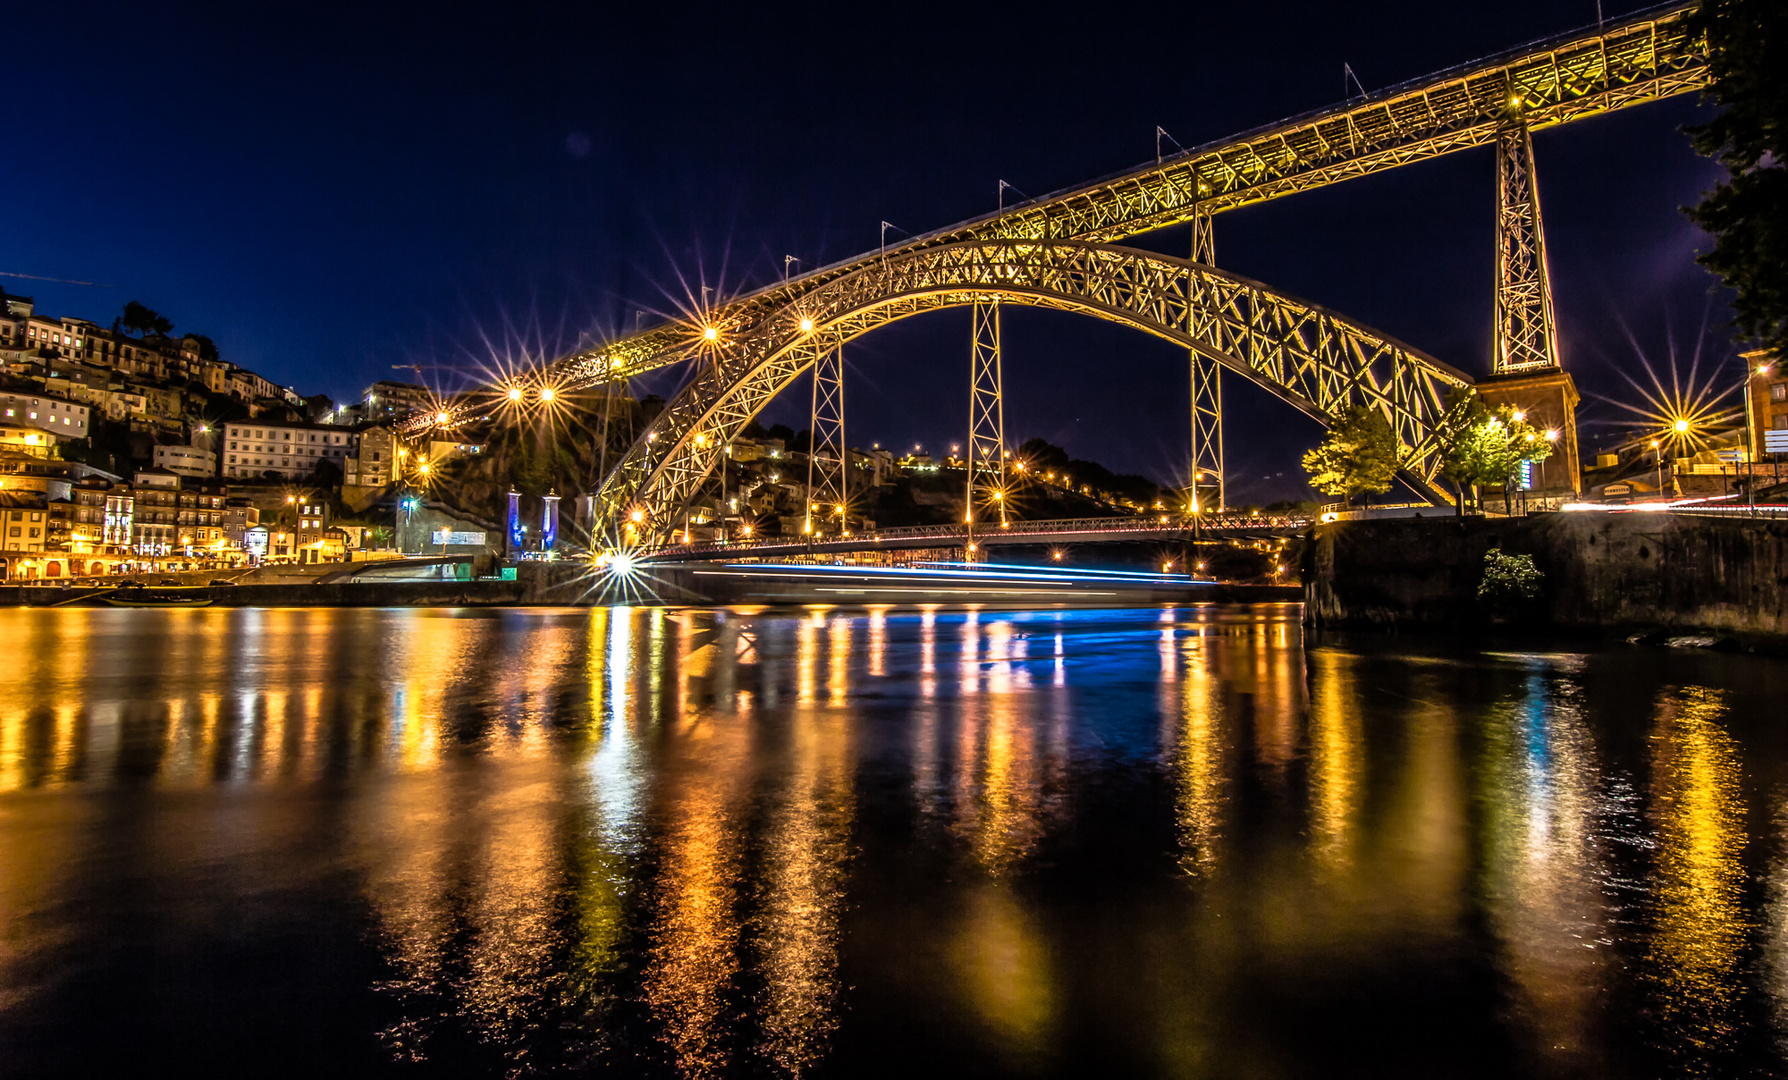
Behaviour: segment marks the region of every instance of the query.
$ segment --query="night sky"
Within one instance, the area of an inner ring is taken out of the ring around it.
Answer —
[[[3,277],[5,289],[37,296],[40,311],[107,322],[132,298],[217,341],[225,358],[304,391],[351,401],[396,364],[422,364],[431,383],[497,355],[553,354],[632,323],[636,309],[667,311],[701,281],[733,294],[779,278],[785,253],[812,267],[876,247],[881,220],[919,233],[993,209],[1000,178],[1035,196],[1152,159],[1157,123],[1187,147],[1340,100],[1345,60],[1371,90],[1595,21],[1594,0],[1485,3],[847,6],[517,5],[26,4],[10,10],[6,110],[13,136],[0,206],[0,271],[102,283],[106,289]],[[1618,373],[1702,347],[1708,364],[1733,356],[1723,299],[1692,255],[1708,242],[1678,212],[1719,176],[1679,131],[1702,107],[1683,98],[1537,134],[1537,164],[1565,362],[1586,393],[1584,450],[1616,439],[1616,408],[1591,395],[1638,400]],[[1483,149],[1223,215],[1216,222],[1218,264],[1337,309],[1475,374],[1488,370],[1495,162]],[[1132,331],[1059,313],[1007,309],[1007,432],[1012,443],[1039,434],[1082,456],[1169,482],[1184,471],[1186,435],[1185,354]],[[872,333],[847,351],[850,442],[948,449],[967,424],[968,314],[952,310]],[[1226,382],[1232,503],[1306,493],[1296,459],[1319,435],[1313,423],[1237,379]],[[805,426],[805,383],[764,417]],[[1130,242],[1184,255],[1184,229]],[[1609,0],[1609,18],[1637,8]]]

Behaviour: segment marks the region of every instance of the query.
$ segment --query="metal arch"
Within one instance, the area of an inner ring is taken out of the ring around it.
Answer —
[[[1245,206],[1497,142],[1505,130],[1511,100],[1516,101],[1528,130],[1538,130],[1699,90],[1709,82],[1707,44],[1688,24],[1700,0],[1679,0],[1410,81],[1334,106],[1210,143],[1101,179],[1041,197],[794,277],[732,300],[704,316],[724,325],[756,324],[874,263],[918,250],[974,240],[1015,239],[1071,239],[1107,243]],[[542,377],[568,390],[588,387],[686,361],[697,350],[700,327],[675,320],[551,362]],[[399,423],[404,435],[417,435],[433,426],[429,416],[418,413]],[[476,393],[451,405],[456,414],[471,415]]]
[[[1020,241],[970,242],[904,252],[867,265],[751,322],[734,324],[713,344],[712,359],[656,420],[596,493],[608,522],[635,525],[640,540],[660,529],[673,511],[694,497],[726,444],[774,397],[821,354],[877,327],[920,312],[997,300],[1082,313],[1125,324],[1202,353],[1323,422],[1343,405],[1362,401],[1386,413],[1403,448],[1406,479],[1432,497],[1445,498],[1433,482],[1439,467],[1438,427],[1450,388],[1471,384],[1470,376],[1333,311],[1276,293],[1260,283],[1207,266],[1135,249],[1071,242]]]

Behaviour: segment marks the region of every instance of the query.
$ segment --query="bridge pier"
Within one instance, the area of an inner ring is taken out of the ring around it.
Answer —
[[[1220,363],[1194,349],[1189,351],[1191,456],[1187,513],[1221,512],[1226,505],[1223,451]],[[1196,263],[1214,266],[1214,235],[1212,217],[1208,214],[1198,214],[1192,219],[1191,258]],[[1213,479],[1217,494],[1214,502],[1199,495],[1200,484]],[[1194,315],[1188,307],[1188,325]]]
[[[965,458],[966,481],[965,504],[966,548],[971,561],[977,554],[973,530],[984,503],[992,503],[1003,526],[1008,522],[1005,486],[1005,448],[1003,430],[1003,405],[1000,308],[998,299],[985,303],[975,303],[972,310],[972,331],[969,438]]]
[[[836,516],[839,531],[848,535],[848,450],[845,439],[844,396],[844,372],[841,345],[829,349],[816,343],[812,374],[812,404],[808,461],[809,465],[804,533],[813,535],[826,531],[828,523]]]
[[[1495,319],[1491,376],[1477,384],[1482,399],[1491,406],[1508,404],[1523,412],[1534,426],[1556,433],[1553,456],[1534,466],[1521,487],[1538,494],[1573,494],[1581,490],[1575,408],[1580,399],[1571,376],[1561,368],[1530,129],[1523,113],[1526,105],[1519,92],[1511,86],[1504,119],[1496,132],[1497,184]]]

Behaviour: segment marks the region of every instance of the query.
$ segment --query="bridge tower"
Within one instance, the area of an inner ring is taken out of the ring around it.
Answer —
[[[1558,433],[1553,456],[1531,468],[1521,486],[1537,493],[1562,494],[1581,490],[1574,408],[1580,399],[1571,376],[1561,367],[1530,132],[1520,94],[1512,88],[1496,135],[1497,185],[1495,314],[1490,377],[1477,384],[1481,395],[1488,404],[1514,404],[1535,426]]]
[[[973,544],[974,527],[984,505],[992,504],[1003,528],[1008,520],[1005,487],[1005,447],[1004,442],[1000,306],[996,300],[974,303],[972,310],[972,333],[969,437],[966,457],[965,520],[969,545]]]
[[[845,441],[843,346],[827,348],[816,342],[812,347],[815,351],[812,373],[812,403],[810,432],[807,506],[803,533],[813,535],[826,531],[829,522],[837,519],[839,531],[848,533],[848,451]]]
[[[1225,496],[1222,427],[1220,363],[1195,350],[1189,350],[1191,444],[1191,464],[1190,500],[1195,504],[1187,511],[1200,513],[1221,509],[1226,505]],[[1214,237],[1212,216],[1201,212],[1192,219],[1191,258],[1196,263],[1214,266]],[[1215,501],[1199,494],[1200,485],[1214,479]],[[1193,314],[1188,306],[1188,321]]]

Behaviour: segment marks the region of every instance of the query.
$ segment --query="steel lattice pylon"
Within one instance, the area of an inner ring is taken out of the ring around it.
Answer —
[[[1194,349],[1189,352],[1191,451],[1188,512],[1200,513],[1214,508],[1198,494],[1201,483],[1207,479],[1214,479],[1217,495],[1214,509],[1220,510],[1225,504],[1220,363]],[[1214,267],[1214,229],[1210,215],[1200,215],[1192,221],[1191,257],[1193,262]]]
[[[1517,113],[1518,101],[1511,100],[1511,117],[1499,132],[1495,143],[1498,168],[1498,204],[1496,224],[1496,252],[1497,270],[1492,370],[1496,374],[1559,366],[1559,359],[1530,129]]]
[[[848,533],[848,482],[849,452],[845,436],[843,351],[840,346],[816,353],[812,363],[812,395],[807,502],[804,532],[810,535],[827,531],[827,526],[836,519],[839,531]]]
[[[969,434],[965,457],[966,475],[965,507],[967,521],[971,526],[990,503],[996,509],[1002,525],[1008,520],[1005,502],[1005,446],[1004,442],[1000,302],[997,296],[989,301],[973,303],[972,328]]]
[[[1124,324],[1198,351],[1322,421],[1348,403],[1362,402],[1385,413],[1402,447],[1406,478],[1436,502],[1446,497],[1433,483],[1439,464],[1438,428],[1451,388],[1470,384],[1469,376],[1327,309],[1275,293],[1257,282],[1185,260],[1133,249],[1071,242],[969,242],[890,255],[813,290],[797,305],[764,311],[759,319],[733,323],[709,345],[715,360],[681,391],[603,484],[598,497],[606,522],[638,521],[640,539],[661,530],[700,490],[722,450],[766,403],[814,363],[815,357],[877,327],[921,312],[1000,301],[1077,312]]]

